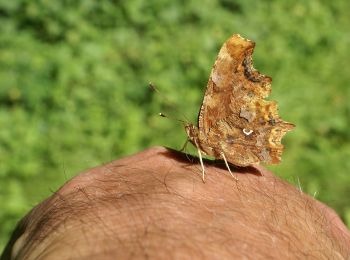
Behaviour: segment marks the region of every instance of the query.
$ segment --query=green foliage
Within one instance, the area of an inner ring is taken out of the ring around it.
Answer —
[[[350,133],[347,128],[350,124],[350,75],[347,71],[350,67],[348,44],[350,40],[348,33],[350,2],[338,0],[333,1],[319,0],[302,1],[282,0],[261,1],[245,0],[205,0],[175,1],[155,0],[151,1],[135,0],[124,1],[112,0],[78,0],[74,1],[24,0],[10,1],[0,0],[0,231],[0,247],[4,245],[17,220],[29,209],[56,189],[67,179],[85,169],[138,151],[155,144],[179,148],[186,141],[182,125],[156,117],[158,111],[173,111],[160,96],[155,95],[146,88],[151,80],[173,101],[180,111],[194,121],[213,62],[222,43],[234,32],[257,42],[254,59],[256,68],[274,78],[272,99],[279,100],[281,117],[296,124],[297,128],[285,138],[286,149],[282,165],[271,168],[278,174],[294,183],[299,179],[305,191],[311,194],[318,193],[317,198],[334,207],[350,226],[350,198]]]

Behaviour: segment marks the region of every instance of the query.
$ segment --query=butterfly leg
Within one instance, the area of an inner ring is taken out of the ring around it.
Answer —
[[[229,172],[233,178],[237,181],[238,181],[238,178],[236,176],[235,177],[231,171],[225,156],[223,152],[221,154],[224,160],[226,166]]]
[[[181,152],[185,151],[188,143],[189,141],[189,139],[187,139],[180,151]]]
[[[202,157],[200,149],[197,148],[198,153],[200,162],[202,169],[202,179],[204,183],[205,181],[205,171]]]

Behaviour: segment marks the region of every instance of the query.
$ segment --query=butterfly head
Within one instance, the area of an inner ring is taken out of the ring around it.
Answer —
[[[187,134],[190,141],[194,144],[198,143],[199,129],[197,127],[190,123],[186,123],[188,124],[185,124],[185,129]]]

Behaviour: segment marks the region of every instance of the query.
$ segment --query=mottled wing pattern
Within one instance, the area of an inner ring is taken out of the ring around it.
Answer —
[[[275,164],[280,162],[283,149],[281,140],[285,133],[291,130],[295,125],[283,121],[278,114],[276,101],[265,101],[271,90],[271,78],[261,74],[252,67],[252,55],[255,43],[238,35],[233,35],[223,46],[213,67],[208,83],[198,120],[198,132],[197,141],[199,148],[207,154],[220,159],[223,152],[228,161],[235,165],[246,166],[262,162]]]

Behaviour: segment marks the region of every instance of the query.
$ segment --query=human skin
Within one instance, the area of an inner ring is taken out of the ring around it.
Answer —
[[[280,179],[262,167],[232,168],[240,181],[235,181],[229,173],[222,162],[205,160],[206,182],[202,182],[200,166],[197,159],[176,151],[160,147],[154,147],[137,154],[92,169],[80,174],[69,181],[50,197],[32,209],[19,223],[1,258],[6,259],[142,259],[146,258],[161,259],[177,258],[190,259],[350,259],[350,233],[333,210]]]

